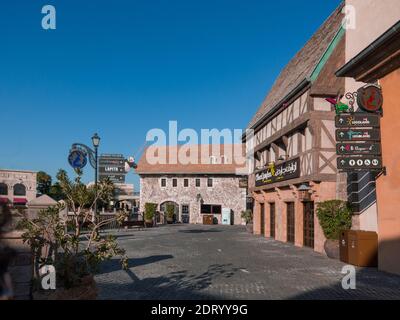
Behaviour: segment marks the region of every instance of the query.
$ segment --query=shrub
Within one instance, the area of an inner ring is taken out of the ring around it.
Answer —
[[[120,248],[115,237],[111,236],[101,236],[98,231],[104,226],[114,221],[120,223],[126,219],[125,213],[119,213],[112,218],[101,221],[95,216],[92,220],[94,203],[100,199],[107,199],[112,193],[115,187],[108,181],[103,181],[98,184],[97,198],[93,187],[87,187],[81,181],[81,172],[74,180],[70,180],[65,171],[61,170],[58,175],[61,188],[66,197],[65,204],[72,214],[72,220],[68,222],[63,220],[59,213],[65,208],[62,204],[42,210],[38,214],[37,218],[31,219],[24,213],[19,214],[21,218],[17,227],[23,231],[22,237],[24,242],[29,244],[34,256],[34,271],[35,279],[40,279],[39,270],[43,265],[54,265],[57,271],[57,281],[61,282],[65,288],[70,288],[79,284],[82,278],[98,271],[99,266],[102,261],[109,260],[116,256],[120,256],[122,267],[127,268],[127,259],[124,249]],[[89,225],[89,230],[83,234],[82,229],[84,225]]]
[[[146,203],[145,206],[145,220],[152,220],[154,217],[156,212],[157,206],[157,204],[153,203]]]
[[[317,215],[321,226],[324,232],[326,238],[332,240],[338,240],[341,232],[350,229],[352,224],[352,212],[347,202],[339,200],[330,200],[323,202],[319,203],[317,207]]]
[[[253,222],[253,214],[252,210],[248,209],[249,210],[242,211],[241,214],[242,220],[243,218],[246,222],[246,224],[249,224]]]
[[[166,207],[166,211],[167,219],[172,220],[174,216],[175,212],[175,208],[174,205],[170,204],[169,203]]]

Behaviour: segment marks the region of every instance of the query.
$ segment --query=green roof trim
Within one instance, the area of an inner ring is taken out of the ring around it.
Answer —
[[[323,68],[335,49],[339,42],[345,34],[345,30],[342,26],[335,36],[325,52],[314,70],[311,75],[310,80],[312,83],[316,80],[320,73]]]

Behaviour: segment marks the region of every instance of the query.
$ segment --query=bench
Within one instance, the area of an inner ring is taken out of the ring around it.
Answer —
[[[122,227],[128,227],[126,228],[134,227],[138,227],[140,229],[145,227],[144,221],[123,221],[122,223]]]

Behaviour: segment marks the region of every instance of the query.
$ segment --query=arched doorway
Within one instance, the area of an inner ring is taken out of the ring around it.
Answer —
[[[176,202],[170,201],[165,201],[167,202],[163,202],[160,206],[160,211],[164,217],[166,216],[167,206],[169,205],[173,205],[174,207],[174,222],[176,222],[180,221],[179,212],[179,206]],[[163,220],[166,222],[166,219]]]

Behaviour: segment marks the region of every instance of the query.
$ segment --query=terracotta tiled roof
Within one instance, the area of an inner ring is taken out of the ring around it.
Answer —
[[[28,206],[52,206],[57,205],[57,202],[53,199],[47,195],[43,195],[28,202]]]
[[[340,29],[343,18],[343,14],[341,12],[344,4],[342,3],[330,16],[322,25],[318,30],[305,45],[286,66],[281,72],[259,109],[247,127],[251,127],[257,123],[267,112],[273,108],[297,87],[301,82],[310,77],[335,36]]]
[[[231,145],[197,145],[193,146],[199,151],[197,153],[193,148],[193,154],[189,153],[189,145],[179,146],[150,146],[144,152],[138,163],[136,171],[139,174],[235,174],[237,169],[244,168],[246,164],[243,162],[245,158],[245,146],[241,144]],[[184,164],[181,158],[176,158],[177,160],[170,159],[170,155],[179,155],[179,154],[193,157],[191,163]],[[165,159],[166,162],[157,161],[160,159]],[[214,156],[213,160],[210,156]]]
[[[337,97],[338,93],[344,94],[345,88],[345,78],[336,77],[335,73],[340,67],[344,65],[345,61],[345,37],[343,36],[332,53],[332,54],[321,71],[318,77],[312,85],[310,94],[314,96],[329,96]]]

